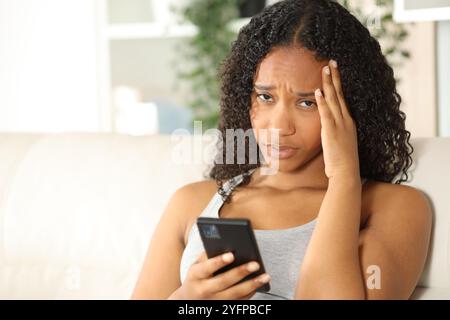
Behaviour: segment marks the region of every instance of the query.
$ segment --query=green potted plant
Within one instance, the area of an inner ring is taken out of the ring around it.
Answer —
[[[217,75],[220,65],[225,58],[230,49],[231,42],[236,38],[237,34],[228,27],[231,22],[239,18],[239,2],[242,0],[192,0],[189,5],[181,9],[181,15],[185,21],[196,26],[198,31],[197,34],[188,40],[187,46],[179,48],[181,58],[178,66],[178,75],[181,80],[187,81],[192,89],[194,97],[187,102],[192,111],[196,120],[201,120],[203,129],[216,128],[219,115],[219,80]],[[188,62],[190,69],[186,71],[182,69],[185,64],[184,61]]]

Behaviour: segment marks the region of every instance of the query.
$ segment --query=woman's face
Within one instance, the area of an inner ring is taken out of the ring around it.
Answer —
[[[314,95],[314,91],[318,88],[322,89],[321,68],[327,65],[327,61],[320,62],[315,59],[313,52],[306,49],[293,47],[282,47],[272,49],[259,65],[256,71],[251,99],[250,119],[255,137],[267,163],[274,152],[270,146],[266,146],[264,136],[267,136],[267,144],[271,144],[271,129],[279,129],[279,144],[280,148],[279,171],[290,171],[294,170],[320,154],[321,150],[321,129],[320,118]],[[292,152],[282,150],[283,144],[295,148]],[[267,134],[265,135],[260,129],[266,129]]]

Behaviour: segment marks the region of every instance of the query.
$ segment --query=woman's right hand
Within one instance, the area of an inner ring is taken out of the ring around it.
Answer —
[[[204,250],[192,266],[191,265],[187,273],[186,278],[182,285],[168,299],[187,299],[191,300],[200,299],[204,300],[209,299],[231,300],[244,299],[249,299],[255,294],[257,289],[270,281],[270,276],[266,273],[237,284],[243,278],[259,269],[259,264],[254,261],[237,266],[227,271],[214,276],[214,272],[233,262],[234,258],[233,254],[230,252],[208,259]]]

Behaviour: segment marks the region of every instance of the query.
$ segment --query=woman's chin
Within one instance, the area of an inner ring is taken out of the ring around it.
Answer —
[[[291,158],[283,159],[273,159],[270,157],[265,157],[266,161],[261,165],[269,169],[278,171],[283,172],[287,172],[292,171],[299,167],[300,163],[299,162],[295,157]]]

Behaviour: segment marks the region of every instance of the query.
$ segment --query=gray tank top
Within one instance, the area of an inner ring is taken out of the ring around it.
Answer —
[[[254,229],[255,236],[264,264],[266,271],[271,277],[270,285],[271,289],[268,293],[261,292],[257,292],[252,296],[251,300],[289,300],[294,298],[300,267],[316,222],[316,218],[307,223],[299,226],[285,229],[265,230]],[[183,284],[188,270],[204,249],[196,223],[193,223],[188,238],[188,242],[185,248],[181,259],[180,270],[180,279]],[[203,217],[210,217],[219,218],[218,213],[223,204],[222,196],[217,191],[200,216]],[[243,180],[242,174],[224,182],[223,188],[227,197]],[[248,171],[249,174],[253,173],[257,168]]]

